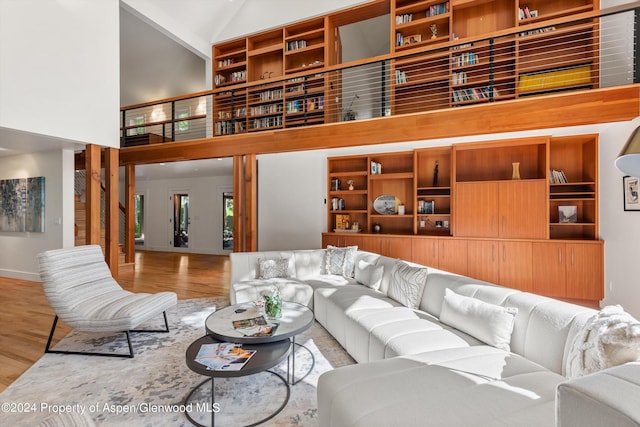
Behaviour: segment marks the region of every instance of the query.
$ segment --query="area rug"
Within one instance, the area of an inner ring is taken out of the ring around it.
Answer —
[[[185,351],[190,344],[204,334],[204,321],[210,313],[228,304],[228,300],[221,298],[179,300],[176,307],[167,311],[171,331],[167,333],[133,333],[132,338],[135,357],[130,359],[54,354],[46,354],[1,394],[0,425],[24,425],[53,424],[68,417],[75,425],[126,426],[191,426],[183,411],[188,408],[192,417],[199,423],[210,425],[211,411],[215,411],[215,423],[219,426],[238,426],[249,425],[272,414],[286,398],[286,387],[273,374],[263,373],[243,377],[215,380],[215,404],[211,404],[211,383],[203,385],[185,406],[184,398],[206,378],[190,370],[185,363]],[[336,341],[315,321],[310,329],[296,337],[296,341],[310,350],[316,362],[310,372],[302,381],[290,387],[290,401],[279,414],[262,425],[311,427],[317,425],[316,387],[318,378],[322,373],[354,362]],[[54,348],[76,350],[126,352],[126,341],[123,334],[99,336],[72,332]],[[296,348],[296,374],[299,378],[312,367],[312,357],[305,349]],[[286,377],[287,364],[286,360],[272,370]],[[152,328],[162,326],[160,320],[143,325]],[[70,425],[64,421],[59,425]]]

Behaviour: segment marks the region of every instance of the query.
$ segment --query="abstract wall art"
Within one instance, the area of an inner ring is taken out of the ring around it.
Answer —
[[[45,181],[45,177],[33,177],[29,178],[0,180],[0,232],[44,232]]]

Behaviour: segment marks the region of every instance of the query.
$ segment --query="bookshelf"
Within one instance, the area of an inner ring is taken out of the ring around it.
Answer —
[[[325,18],[318,18],[297,24],[285,27],[284,31],[285,65],[285,73],[290,74],[307,71],[312,69],[323,68],[326,62],[325,57]]]
[[[320,124],[325,122],[325,93],[324,89],[325,83],[325,78],[324,74],[320,73],[315,75],[309,76],[298,77],[287,80],[285,87],[285,127],[305,126],[311,124]]]
[[[290,108],[283,120],[274,119],[274,125],[285,127],[301,126],[328,122],[336,103],[325,103],[326,111],[318,112],[321,99],[341,89],[343,82],[329,77],[329,68],[341,63],[339,28],[343,25],[388,13],[390,21],[389,47],[392,55],[410,54],[390,60],[390,104],[392,114],[405,114],[466,105],[506,100],[558,91],[597,88],[599,84],[599,25],[597,20],[556,25],[551,20],[573,16],[599,9],[599,3],[592,0],[387,0],[378,0],[369,5],[355,7],[273,29],[213,46],[213,71],[215,87],[221,89],[238,86],[247,88],[246,109],[252,108],[251,84],[280,80],[285,92],[284,108]],[[230,115],[225,103],[214,103],[216,135],[243,132],[242,121],[221,122]],[[491,39],[491,35],[510,30],[518,32],[510,38]],[[244,130],[270,129],[274,126],[254,126],[248,120]],[[305,79],[306,93],[294,89],[299,79]],[[305,97],[317,97],[312,110]],[[562,46],[562,55],[548,46]],[[544,25],[543,30],[534,30],[534,26]],[[315,77],[324,75],[324,81]]]
[[[451,147],[433,148],[416,150],[414,159],[415,181],[416,219],[414,223],[414,234],[427,235],[451,235]]]
[[[216,87],[221,87],[239,84],[246,82],[247,78],[247,63],[246,40],[241,39],[223,44],[213,46],[213,66],[214,83]]]
[[[281,28],[252,36],[247,38],[247,52],[248,64],[247,73],[249,81],[266,80],[283,76],[283,29]]]
[[[552,170],[559,171],[566,179],[553,179],[550,175],[549,192],[549,233],[551,239],[571,239],[594,240],[598,238],[598,223],[597,166],[598,160],[597,135],[582,135],[557,138],[552,139],[550,145],[550,166]],[[575,208],[575,218],[560,218],[559,210],[560,206],[569,206]]]
[[[598,135],[574,135],[559,137],[546,136],[461,144],[439,147],[419,148],[409,152],[383,153],[327,158],[327,232],[323,234],[323,243],[341,246],[356,245],[363,249],[494,282],[501,285],[549,296],[597,301],[603,296],[603,242],[598,239]],[[404,214],[377,212],[373,205],[377,197],[389,194],[406,206]],[[571,205],[577,206],[576,223],[559,223],[558,206]],[[358,222],[361,232],[338,230],[345,220]],[[551,170],[562,171],[567,179],[566,183],[551,183]],[[434,213],[421,212],[425,202],[434,202]],[[520,179],[513,179],[514,162],[519,163]],[[438,162],[438,178],[434,179],[435,163]],[[380,164],[380,174],[371,164]],[[332,199],[342,200],[338,205]],[[382,228],[375,232],[376,224]],[[443,224],[449,222],[448,230]]]
[[[392,23],[392,30],[395,35],[394,48],[393,52],[398,52],[407,49],[421,47],[440,42],[444,42],[450,40],[450,22],[451,18],[449,1],[435,0],[424,1],[396,0],[393,7],[393,14],[395,18]]]
[[[284,107],[283,103],[284,95],[284,90],[282,84],[266,84],[251,88],[248,92],[248,127],[248,131],[255,131],[267,129],[275,129],[284,127]]]
[[[230,135],[247,132],[247,90],[243,88],[239,89],[233,89],[215,94],[213,98],[214,108],[216,115],[214,121],[215,135]]]

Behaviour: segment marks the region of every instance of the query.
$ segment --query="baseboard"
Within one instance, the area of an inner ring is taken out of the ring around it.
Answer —
[[[39,273],[25,272],[7,269],[0,269],[0,276],[15,279],[39,282],[41,281]]]

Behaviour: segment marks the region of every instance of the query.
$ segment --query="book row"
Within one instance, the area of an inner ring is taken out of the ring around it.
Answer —
[[[286,112],[301,112],[305,111],[305,105],[306,107],[306,111],[312,111],[320,109],[324,109],[324,96],[320,96],[304,100],[300,100],[288,101],[286,104]]]
[[[251,120],[251,129],[260,129],[265,128],[283,126],[283,116],[274,116],[272,117],[268,117],[257,119]]]
[[[246,108],[240,108],[236,110],[235,117],[231,111],[218,111],[218,119],[230,119],[236,117],[244,117],[246,114]]]
[[[435,214],[435,201],[431,201],[419,200],[418,203],[418,214]]]
[[[283,111],[283,105],[280,103],[275,103],[273,104],[264,105],[252,107],[251,106],[250,111],[251,116],[257,116],[271,114],[275,114],[279,113]]]
[[[466,84],[468,80],[467,73],[465,72],[453,72],[452,75],[452,85],[457,85]]]
[[[489,86],[481,87],[459,89],[452,90],[453,102],[459,102],[486,99],[499,96],[498,90]]]
[[[308,45],[306,40],[298,40],[294,41],[291,41],[286,43],[286,49],[287,51],[291,51],[299,49],[306,48]]]
[[[258,99],[261,101],[265,101],[282,99],[283,95],[283,89],[273,89],[271,90],[265,91],[258,94]]]
[[[473,52],[466,52],[461,54],[452,56],[452,66],[459,67],[478,64],[480,59],[478,55]]]
[[[551,185],[552,184],[557,184],[568,183],[567,177],[566,176],[563,170],[557,170],[551,169],[549,177]]]
[[[228,77],[222,74],[216,74],[214,81],[216,85],[220,85],[229,82],[240,82],[246,80],[246,70],[239,70],[241,71],[236,71],[229,74]]]
[[[228,135],[238,133],[242,133],[246,131],[246,123],[243,121],[222,121],[216,123],[215,128],[216,126],[216,135]]]
[[[234,64],[237,63],[236,59],[234,58],[227,58],[229,59],[219,60],[218,59],[217,65],[218,63],[218,68],[226,67]]]

